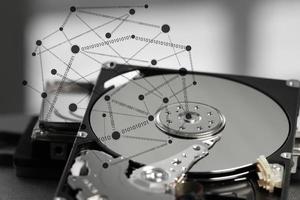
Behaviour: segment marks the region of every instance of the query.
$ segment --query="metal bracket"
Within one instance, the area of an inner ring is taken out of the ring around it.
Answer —
[[[196,162],[204,157],[208,154],[208,150],[207,145],[199,143],[189,147],[183,151],[169,158],[138,169],[134,171],[130,177],[130,182],[131,182],[140,189],[152,192],[159,193],[172,193],[173,187],[177,182],[180,182],[187,172]]]
[[[103,152],[94,150],[82,151],[80,156],[76,159],[73,165],[73,169],[68,177],[67,181],[69,186],[73,189],[77,191],[76,195],[76,199],[105,200],[135,199],[151,200],[155,199],[166,200],[174,200],[174,196],[169,194],[161,193],[153,193],[149,195],[150,193],[144,190],[137,190],[135,186],[129,182],[128,178],[125,174],[129,166],[129,159],[113,158],[109,155]]]

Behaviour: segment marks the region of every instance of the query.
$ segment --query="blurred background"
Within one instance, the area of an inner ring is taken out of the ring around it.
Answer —
[[[35,41],[41,37],[58,28],[68,12],[71,5],[89,6],[149,4],[149,11],[139,14],[139,19],[157,24],[168,23],[171,27],[172,39],[178,43],[191,44],[195,69],[201,71],[236,74],[283,79],[300,79],[300,1],[294,0],[201,0],[194,1],[190,0],[181,1],[177,0],[128,1],[114,0],[99,0],[95,1],[89,0],[80,1],[68,0],[25,0],[19,1],[6,1],[1,4],[1,19],[2,28],[0,33],[1,47],[1,66],[0,70],[1,76],[0,83],[1,94],[0,113],[18,113],[22,112],[33,113],[38,112],[39,106],[36,102],[40,100],[39,96],[23,88],[21,83],[23,79],[33,82],[33,85],[40,89],[35,81],[39,79],[40,73],[38,69],[32,69],[33,65],[31,54],[35,46]]]

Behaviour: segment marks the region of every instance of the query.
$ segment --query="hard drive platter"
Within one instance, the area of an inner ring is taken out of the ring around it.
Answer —
[[[130,199],[216,199],[244,199],[248,200],[263,199],[271,193],[275,199],[284,199],[288,177],[282,176],[290,173],[291,161],[288,155],[292,148],[296,120],[290,120],[298,114],[292,108],[299,106],[297,101],[285,101],[285,95],[298,96],[298,89],[290,87],[283,81],[237,76],[192,72],[185,69],[174,70],[107,63],[102,69],[92,93],[88,108],[78,108],[86,111],[57,193],[57,197],[83,199],[108,199],[115,200],[123,198]],[[263,190],[262,194],[256,191]]]
[[[132,81],[121,89],[115,88],[109,91],[94,104],[90,116],[92,130],[107,148],[126,158],[138,154],[132,160],[145,164],[149,164],[165,159],[182,151],[204,136],[215,130],[221,133],[221,138],[210,151],[209,155],[193,166],[190,172],[226,172],[253,164],[260,155],[270,155],[282,146],[289,133],[289,124],[285,113],[277,103],[264,94],[248,86],[232,81],[204,75],[190,75],[182,76],[175,74],[169,75],[158,75]],[[155,150],[143,154],[139,153],[158,146]],[[109,117],[110,111],[113,117],[114,124]],[[143,85],[143,89],[136,85]],[[184,98],[186,92],[188,100]],[[152,86],[147,82],[156,84]],[[167,130],[162,130],[165,125]],[[190,113],[192,119],[188,119]],[[143,96],[142,101],[138,98]],[[170,138],[171,144],[167,143]],[[219,125],[222,129],[218,130]]]

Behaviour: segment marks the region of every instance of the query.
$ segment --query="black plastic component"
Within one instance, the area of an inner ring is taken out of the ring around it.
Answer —
[[[31,121],[26,131],[23,135],[16,150],[14,157],[14,164],[16,168],[16,172],[17,176],[24,177],[49,178],[54,178],[56,179],[60,177],[73,144],[77,131],[78,130],[74,129],[72,135],[70,131],[68,140],[63,140],[64,136],[61,132],[62,137],[47,137],[46,133],[44,140],[34,140],[32,137],[33,130],[35,126],[38,122],[38,118],[34,117]]]

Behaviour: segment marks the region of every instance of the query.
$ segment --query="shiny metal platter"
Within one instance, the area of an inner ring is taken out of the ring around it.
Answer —
[[[125,84],[111,90],[101,97],[93,106],[90,117],[90,123],[93,131],[104,145],[124,158],[130,159],[143,164],[149,164],[164,160],[186,149],[198,140],[205,140],[213,137],[217,134],[220,138],[209,151],[209,155],[200,160],[191,168],[189,172],[219,173],[228,172],[251,165],[256,162],[257,158],[261,155],[269,156],[283,145],[288,136],[289,126],[287,116],[278,104],[266,95],[248,86],[230,80],[203,75],[184,75],[170,74],[146,77],[132,80]]]

